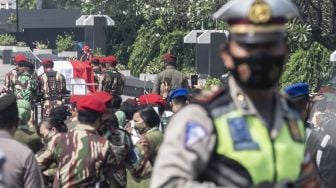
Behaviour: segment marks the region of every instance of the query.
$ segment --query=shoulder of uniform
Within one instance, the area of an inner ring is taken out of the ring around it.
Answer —
[[[210,103],[214,101],[220,97],[228,93],[228,91],[222,88],[219,89],[214,91],[204,90],[202,90],[200,94],[196,95],[191,101],[192,103],[201,104],[206,104]]]

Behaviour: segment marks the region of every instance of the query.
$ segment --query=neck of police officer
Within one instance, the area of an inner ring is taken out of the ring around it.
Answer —
[[[242,89],[249,98],[253,101],[263,101],[267,102],[267,101],[271,102],[273,97],[273,93],[274,89],[272,88],[260,90],[250,89],[246,88],[242,88]]]

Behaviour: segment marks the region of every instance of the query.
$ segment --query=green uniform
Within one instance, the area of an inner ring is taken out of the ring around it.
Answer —
[[[135,152],[138,158],[138,161],[129,169],[127,185],[128,188],[148,188],[150,184],[150,180],[153,166],[155,161],[158,150],[161,144],[163,139],[163,135],[157,127],[156,127],[147,131],[143,136],[147,138],[149,142],[149,147],[145,149],[142,145],[138,144],[135,145]]]
[[[17,98],[18,99],[22,99],[32,103],[34,99],[34,97],[37,91],[37,81],[35,77],[31,73],[27,72],[21,72],[23,73],[18,73],[14,76],[12,77],[10,87],[11,85],[11,90],[13,91]]]
[[[78,124],[75,128],[67,133],[60,134],[60,136],[55,137],[48,145],[47,150],[41,155],[37,159],[39,165],[42,171],[46,169],[55,161],[57,165],[57,171],[54,182],[54,187],[95,187],[98,183],[103,184],[102,186],[115,181],[115,170],[119,165],[111,145],[108,140],[100,136],[94,128],[90,125]]]
[[[189,88],[189,86],[187,78],[179,71],[174,68],[175,67],[168,66],[165,70],[159,73],[156,77],[153,87],[153,93],[156,93],[162,95],[162,93],[160,90],[162,83],[167,82],[170,91],[178,88]]]
[[[123,76],[123,75],[116,70],[108,70],[104,72],[103,72],[99,81],[98,90],[99,91],[104,91],[112,94],[113,95],[122,95],[125,83]]]
[[[153,173],[151,187],[182,187],[186,188],[199,187],[252,187],[264,185],[272,185],[286,181],[295,181],[300,177],[301,165],[304,159],[304,127],[297,112],[287,105],[286,100],[274,92],[275,99],[274,110],[270,117],[262,116],[254,104],[235,82],[232,78],[230,84],[230,91],[220,92],[210,97],[202,103],[189,105],[176,114],[171,120],[167,128],[165,138],[158,155]]]

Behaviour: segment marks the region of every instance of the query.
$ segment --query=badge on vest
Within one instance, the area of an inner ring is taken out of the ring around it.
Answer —
[[[260,148],[259,144],[253,141],[250,133],[249,128],[244,118],[240,117],[241,118],[236,118],[228,119],[228,123],[233,143],[234,148],[236,151],[247,150],[259,150]]]

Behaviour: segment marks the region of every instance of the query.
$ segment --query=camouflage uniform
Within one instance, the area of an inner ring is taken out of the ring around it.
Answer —
[[[13,91],[17,98],[18,99],[22,99],[29,102],[31,105],[33,101],[37,91],[37,81],[35,76],[34,78],[34,75],[28,72],[21,72],[23,73],[18,73],[12,77],[10,85],[11,89],[9,90]]]
[[[57,172],[54,181],[54,187],[93,187],[98,183],[107,186],[106,184],[115,181],[114,170],[119,165],[109,142],[104,138],[99,136],[96,130],[91,125],[78,124],[73,130],[67,133],[60,134],[59,136],[53,138],[49,144],[47,150],[37,158],[38,163],[42,170],[47,169],[52,162],[56,162],[57,166]]]
[[[147,139],[149,143],[149,147],[144,147],[140,144],[138,143],[136,144],[134,149],[137,157],[138,158],[137,162],[132,165],[129,169],[128,179],[127,186],[129,188],[148,188],[150,183],[150,179],[152,170],[159,147],[162,142],[163,138],[163,136],[159,129],[155,127],[147,131],[143,136]]]
[[[100,80],[98,88],[98,91],[104,91],[113,94],[118,95],[122,95],[125,83],[123,75],[116,70],[108,70],[102,74]]]
[[[94,83],[97,84],[97,89],[100,81],[100,78],[102,74],[102,71],[99,69],[95,69],[93,70],[94,78]]]
[[[42,115],[43,113],[43,118],[48,117],[51,109],[52,108],[59,105],[62,105],[61,97],[67,90],[66,91],[66,86],[65,77],[60,73],[56,71],[49,71],[51,72],[46,72],[42,74],[39,78],[39,90],[43,95],[43,101],[44,99],[43,106],[43,110]]]
[[[126,169],[126,165],[128,166],[132,165],[132,159],[130,155],[131,155],[133,147],[131,139],[129,134],[124,130],[118,129],[114,129],[116,130],[107,130],[105,134],[104,135],[105,138],[109,140],[112,145],[113,150],[116,155],[118,162],[118,163],[122,165],[117,169],[116,170],[116,182],[112,183],[112,184],[114,188],[121,187],[126,187],[127,178]]]

